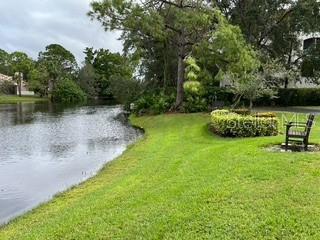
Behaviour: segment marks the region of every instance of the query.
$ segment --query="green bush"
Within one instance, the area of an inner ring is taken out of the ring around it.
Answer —
[[[221,136],[226,137],[246,137],[269,136],[273,136],[278,134],[278,119],[271,117],[254,117],[249,115],[245,116],[230,112],[221,112],[221,110],[213,111],[211,115],[211,128],[213,132]]]
[[[258,112],[260,113],[255,113],[253,116],[260,118],[276,118],[276,113],[272,112]]]
[[[2,81],[4,82],[0,83],[0,94],[4,94],[8,95],[11,94],[15,94],[15,86],[12,82],[8,81]]]
[[[195,112],[200,112],[207,111],[208,109],[208,104],[207,100],[204,98],[204,91],[203,87],[200,82],[196,81],[188,81],[184,83],[185,97],[183,105],[184,112],[192,113]]]
[[[267,97],[263,97],[257,100],[255,103],[256,106],[318,106],[320,103],[320,88],[290,88],[286,89],[278,89],[278,93],[276,97],[272,99],[271,99]]]
[[[134,107],[133,112],[139,115],[148,114],[161,114],[167,112],[173,104],[175,100],[175,99],[174,95],[167,95],[163,93],[159,93],[161,94],[145,95],[144,95],[136,100],[134,103]]]
[[[208,111],[208,104],[206,100],[206,99],[201,96],[194,95],[188,94],[186,92],[183,106],[184,112],[191,113],[199,112],[203,112]]]
[[[279,89],[278,96],[278,97],[275,101],[276,105],[287,106],[318,106],[320,103],[320,89],[318,88],[304,88],[302,89]]]
[[[232,112],[242,115],[250,115],[250,113],[251,113],[249,109],[244,108],[242,109],[232,109]]]
[[[86,95],[81,89],[73,80],[66,78],[62,79],[60,79],[55,89],[52,93],[52,98],[54,102],[73,103],[77,103],[86,101],[87,98]]]

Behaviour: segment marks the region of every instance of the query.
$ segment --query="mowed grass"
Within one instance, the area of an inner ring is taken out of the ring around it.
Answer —
[[[210,116],[203,114],[181,115],[132,118],[133,123],[146,129],[145,138],[131,147],[119,158],[106,166],[99,175],[79,186],[74,188],[28,214],[15,220],[0,230],[0,239],[135,239],[295,239],[320,239],[320,153],[276,153],[267,151],[262,147],[269,144],[280,143],[284,136],[241,139],[224,139],[210,134],[206,128]],[[316,125],[311,138],[311,142],[320,142],[320,128]]]
[[[49,100],[46,98],[42,98],[34,96],[23,96],[21,97],[13,95],[0,95],[0,104],[8,104],[25,103],[29,103],[44,102]]]

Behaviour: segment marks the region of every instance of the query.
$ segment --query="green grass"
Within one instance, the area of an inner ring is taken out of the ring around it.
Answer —
[[[25,103],[29,103],[44,102],[49,100],[46,98],[42,98],[34,96],[23,96],[21,97],[13,95],[0,95],[0,104],[8,104]]]
[[[280,143],[284,136],[243,139],[224,139],[210,134],[207,129],[209,115],[195,114],[193,115],[165,115],[154,117],[133,118],[133,123],[146,129],[146,137],[127,150],[121,157],[109,164],[93,179],[60,195],[50,202],[19,218],[0,230],[0,239],[135,239],[303,239],[320,239],[320,153],[276,153],[268,152],[262,147],[268,144]],[[315,127],[311,140],[320,143],[320,127]]]

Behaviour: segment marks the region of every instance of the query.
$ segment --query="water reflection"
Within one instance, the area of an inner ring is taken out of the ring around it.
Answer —
[[[121,108],[112,106],[93,106],[65,108],[49,104],[19,104],[17,105],[0,105],[0,224],[34,207],[40,203],[49,199],[53,195],[92,176],[107,162],[118,156],[126,149],[127,145],[133,142],[141,135],[139,131],[116,119],[117,115],[121,113]]]

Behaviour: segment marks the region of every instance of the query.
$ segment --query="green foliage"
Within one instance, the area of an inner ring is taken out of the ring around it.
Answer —
[[[132,66],[126,57],[121,55],[118,53],[112,53],[108,50],[103,49],[95,50],[92,48],[86,48],[85,52],[86,56],[86,65],[92,66],[92,69],[85,68],[86,74],[91,76],[86,76],[82,70],[81,74],[82,80],[80,81],[83,86],[86,85],[85,89],[87,89],[89,95],[92,95],[104,98],[113,98],[113,93],[111,88],[111,82],[119,78],[119,81],[128,80],[132,78],[133,72]]]
[[[198,96],[202,96],[204,91],[204,90],[200,82],[196,81],[188,81],[184,83],[184,89],[186,94],[188,94]]]
[[[198,65],[194,57],[188,57],[186,61],[186,79],[189,80],[185,82],[183,86],[185,94],[185,97],[183,105],[183,110],[186,112],[200,112],[207,111],[208,107],[208,103],[204,97],[205,92],[201,82],[199,80],[199,76],[201,72],[201,68]]]
[[[200,67],[198,66],[196,61],[195,58],[191,57],[188,57],[186,61],[185,61],[187,66],[186,69],[186,77],[188,81],[196,81],[198,80],[198,76],[201,71]]]
[[[301,47],[299,37],[301,33],[306,33],[319,32],[320,27],[318,23],[320,15],[320,2],[313,0],[281,0],[277,1],[271,0],[250,0],[246,1],[238,0],[225,0],[221,1],[214,1],[217,5],[231,22],[231,23],[239,26],[244,34],[247,41],[251,44],[258,50],[262,52],[264,56],[268,56],[274,59],[279,59],[284,66],[289,70],[296,69],[295,57],[300,58],[303,54],[300,50]]]
[[[14,52],[9,55],[10,73],[12,76],[16,73],[23,73],[25,80],[28,76],[29,72],[33,69],[34,65],[34,63],[32,59],[25,53],[21,52]]]
[[[253,115],[254,116],[260,118],[275,118],[277,117],[276,113],[272,112],[258,112]]]
[[[4,94],[7,95],[11,94],[15,94],[15,85],[10,81],[2,81],[4,82],[0,82],[0,94]]]
[[[233,90],[234,94],[244,98],[245,99],[249,100],[250,104],[249,108],[251,111],[253,104],[253,102],[259,98],[266,96],[272,98],[275,96],[277,92],[273,86],[269,86],[266,82],[266,80],[262,74],[257,72],[252,72],[254,73],[249,73],[244,75],[240,78],[239,79],[237,75],[231,74],[227,76],[229,76],[229,80],[233,83],[232,88],[232,92]]]
[[[226,113],[217,112],[213,111],[211,115],[211,127],[214,133],[224,137],[246,137],[269,136],[274,136],[278,134],[278,120],[273,117],[255,117],[248,115],[247,116],[234,113],[230,113],[226,112]]]
[[[134,102],[134,110],[133,108],[134,113],[139,114],[137,115],[150,114],[161,114],[163,113],[168,112],[174,101],[174,95],[167,95],[163,93],[159,93],[161,94],[152,94],[154,95],[145,94],[143,95]]]
[[[251,112],[250,109],[242,108],[244,109],[232,109],[232,112],[240,115],[250,115]]]
[[[208,105],[207,101],[204,97],[196,95],[193,95],[186,93],[185,100],[183,104],[183,108],[184,112],[190,113],[201,112],[206,112],[208,109]]]
[[[10,75],[12,71],[11,70],[9,60],[10,62],[10,54],[5,51],[1,49],[0,50],[0,73],[7,75]]]
[[[284,106],[318,106],[320,102],[320,89],[318,88],[307,88],[303,89],[279,89],[278,96],[274,101],[277,105]]]
[[[79,85],[84,92],[91,98],[95,98],[98,94],[97,95],[96,82],[96,73],[94,67],[89,63],[88,63],[84,65],[80,70],[78,78],[79,82]]]
[[[50,77],[45,66],[41,64],[37,64],[35,68],[30,71],[29,76],[29,84],[30,90],[34,90],[33,91],[41,96],[46,96],[48,95],[48,91],[49,79]]]
[[[51,83],[53,91],[55,86],[59,78],[65,77],[75,79],[78,72],[78,66],[75,58],[73,54],[62,46],[57,44],[51,44],[45,47],[45,51],[39,53],[38,63],[44,66],[49,75]]]
[[[57,102],[70,103],[80,103],[86,101],[86,97],[87,98],[85,94],[77,84],[72,80],[67,78],[62,78],[64,79],[59,79],[55,89],[52,93],[52,97],[53,101]]]
[[[121,103],[125,105],[125,108],[129,109],[131,103],[138,99],[142,92],[142,85],[138,80],[130,78],[129,79],[125,78],[122,76],[118,75],[114,75],[111,79],[110,84],[110,88],[113,95],[116,100]]]
[[[92,9],[89,14],[92,18],[100,21],[106,30],[113,30],[117,29],[123,32],[121,39],[124,40],[125,52],[134,59],[140,72],[148,83],[149,87],[156,89],[161,86],[163,89],[174,86],[177,88],[177,93],[175,107],[180,108],[183,98],[183,85],[185,73],[185,65],[180,63],[192,52],[192,47],[198,43],[202,37],[206,37],[209,32],[213,30],[213,24],[216,20],[216,11],[211,4],[203,1],[193,1],[177,3],[173,1],[154,0],[147,2],[126,1],[93,1],[91,4]],[[194,78],[194,74],[190,72],[190,78]],[[177,78],[173,76],[178,72]],[[176,83],[172,80],[176,79]]]

